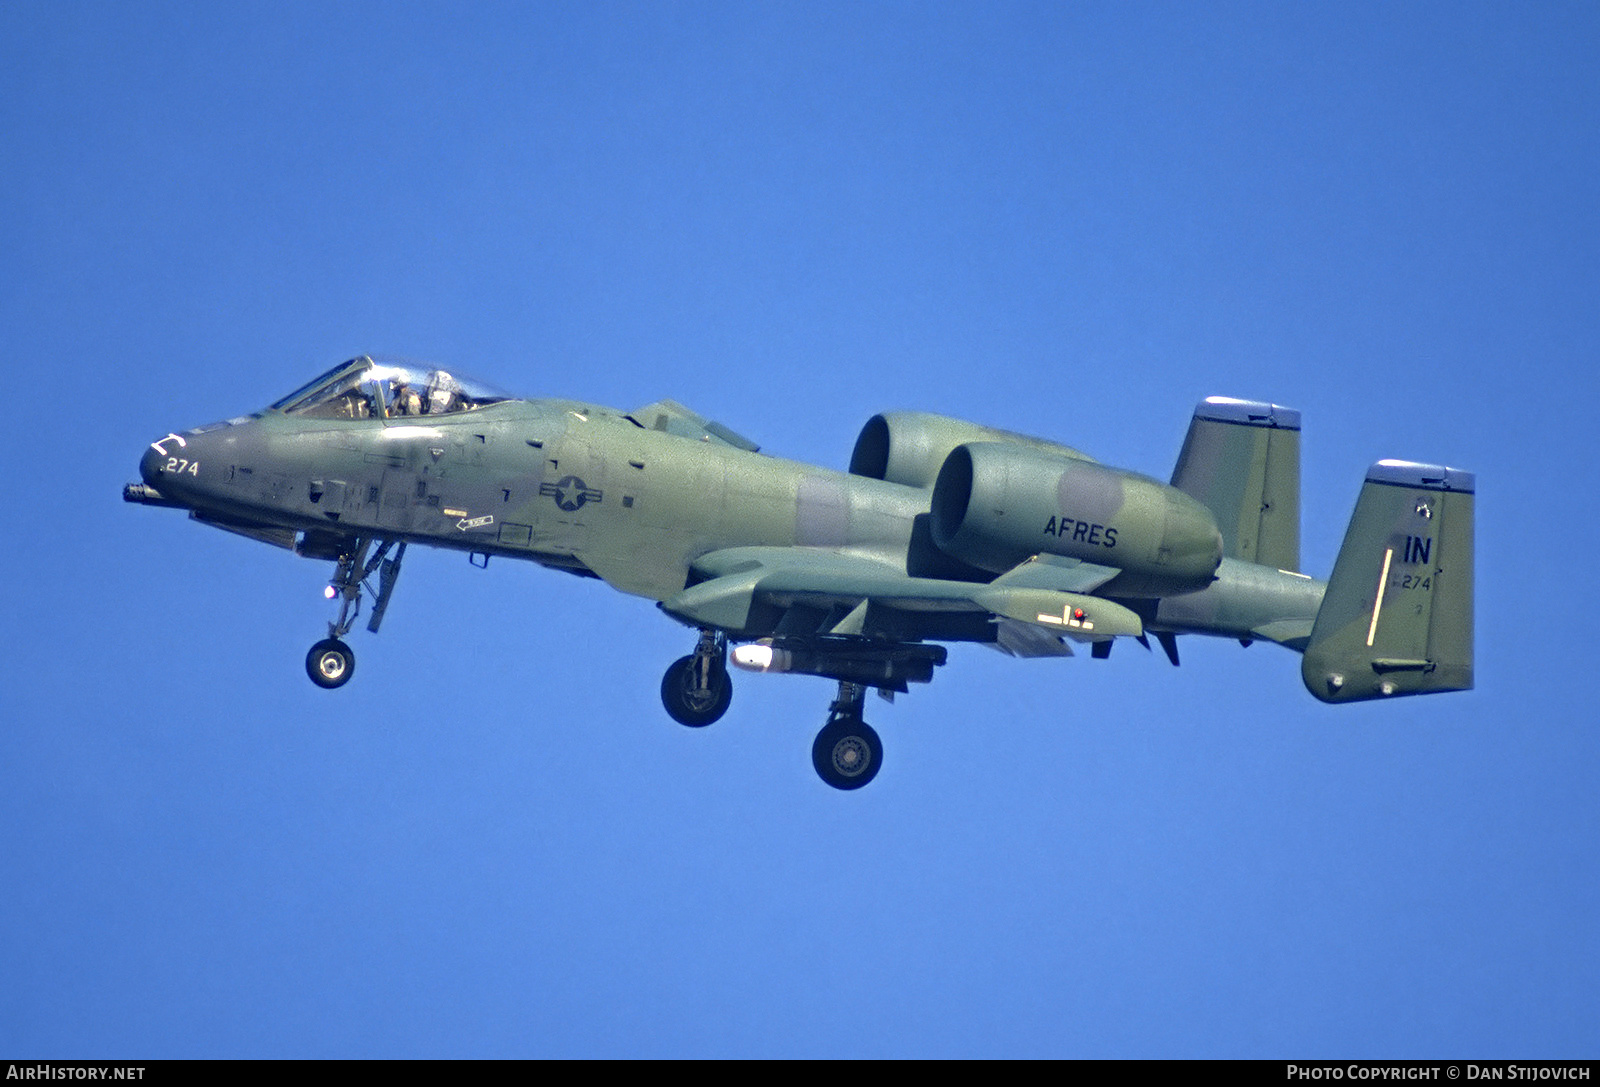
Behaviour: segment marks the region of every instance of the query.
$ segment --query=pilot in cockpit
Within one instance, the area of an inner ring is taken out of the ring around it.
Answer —
[[[457,384],[449,373],[439,370],[434,373],[429,384],[429,393],[427,409],[430,414],[441,414],[459,410]]]
[[[505,393],[471,380],[457,379],[451,372],[375,363],[365,356],[343,364],[271,406],[275,409],[301,416],[358,420],[443,415],[474,411],[509,398]]]
[[[404,379],[396,379],[393,390],[392,407],[394,415],[405,416],[423,415],[423,405],[421,397]]]

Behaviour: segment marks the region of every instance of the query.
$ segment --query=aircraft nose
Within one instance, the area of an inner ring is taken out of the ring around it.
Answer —
[[[200,462],[206,437],[191,431],[187,437],[172,432],[150,443],[140,460],[140,473],[145,483],[169,499],[180,499],[192,496],[205,482],[201,479]]]
[[[165,458],[153,444],[144,451],[139,467],[140,476],[148,486],[156,487]]]

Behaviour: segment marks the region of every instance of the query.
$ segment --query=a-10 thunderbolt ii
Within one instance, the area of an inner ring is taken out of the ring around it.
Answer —
[[[699,634],[692,652],[668,666],[660,688],[668,715],[696,728],[719,720],[731,703],[729,662],[748,671],[801,673],[836,680],[839,689],[812,750],[815,768],[827,784],[846,790],[866,785],[882,766],[882,744],[861,713],[867,689],[890,695],[931,679],[952,640],[985,643],[1018,657],[1070,656],[1076,643],[1103,659],[1117,638],[1156,638],[1175,665],[1180,633],[1273,642],[1301,653],[1303,682],[1318,700],[1337,703],[1473,687],[1473,475],[1453,468],[1386,459],[1370,467],[1330,580],[1299,573],[1299,412],[1272,404],[1212,397],[1197,406],[1170,482],[1103,465],[1066,445],[927,413],[880,413],[865,423],[846,473],[763,455],[751,441],[668,400],[626,413],[574,400],[521,400],[446,370],[363,357],[341,364],[258,413],[162,437],[145,452],[128,501],[188,509],[192,519],[335,564],[327,594],[340,610],[306,660],[312,682],[333,689],[351,680],[355,659],[345,640],[370,592],[369,631],[378,631],[409,543],[460,550],[481,566],[492,556],[526,559],[644,597]]]

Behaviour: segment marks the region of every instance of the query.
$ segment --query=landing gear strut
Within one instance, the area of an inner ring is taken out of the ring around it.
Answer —
[[[689,727],[701,727],[712,724],[723,716],[731,703],[732,683],[726,664],[726,639],[720,632],[702,630],[695,652],[674,662],[666,671],[661,684],[661,696],[665,709],[674,720]]]
[[[369,561],[366,557],[371,540],[357,539],[350,548],[339,555],[334,575],[329,587],[330,594],[340,597],[340,609],[337,619],[329,623],[329,637],[315,644],[308,653],[306,664],[308,675],[315,684],[326,689],[340,688],[352,677],[355,665],[354,653],[342,639],[350,631],[359,615],[363,585],[374,573],[378,573],[378,585],[367,627],[370,632],[377,633],[387,608],[406,549],[406,542],[400,542],[392,559],[388,557],[394,541],[382,541]]]
[[[861,718],[865,689],[862,685],[840,681],[838,698],[831,705],[828,720],[813,743],[813,760],[815,769],[824,782],[837,789],[852,790],[868,784],[878,773],[882,760],[882,744],[875,730]]]

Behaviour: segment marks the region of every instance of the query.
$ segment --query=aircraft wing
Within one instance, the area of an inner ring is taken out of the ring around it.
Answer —
[[[1025,656],[1069,655],[1061,640],[1096,641],[1143,634],[1141,619],[1128,608],[1084,592],[1116,575],[1117,570],[1085,564],[1062,565],[1053,578],[1031,561],[988,584],[910,577],[898,566],[863,555],[821,549],[747,547],[709,553],[693,563],[693,572],[702,580],[661,603],[664,610],[689,623],[721,629],[737,637],[864,637],[895,641],[939,640],[956,637],[999,643],[1006,651]],[[997,622],[1001,627],[992,637],[973,637]]]

